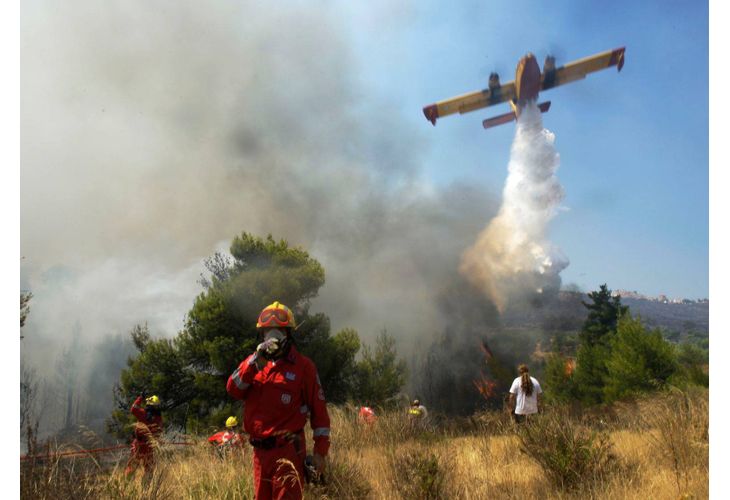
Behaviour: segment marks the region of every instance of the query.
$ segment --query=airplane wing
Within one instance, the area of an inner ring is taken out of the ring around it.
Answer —
[[[515,97],[515,89],[514,80],[497,87],[489,90],[489,88],[465,94],[438,102],[430,105],[423,108],[424,116],[435,125],[437,119],[451,114],[458,113],[462,114],[479,109],[511,100]]]
[[[587,74],[594,72],[616,65],[619,72],[622,68],[624,63],[624,58],[625,46],[617,49],[611,50],[571,62],[558,68],[549,68],[543,67],[542,82],[541,89],[546,90],[561,85],[585,78]]]

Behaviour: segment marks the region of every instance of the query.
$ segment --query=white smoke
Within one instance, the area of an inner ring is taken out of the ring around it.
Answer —
[[[548,241],[546,232],[549,223],[559,209],[565,193],[556,176],[559,163],[559,155],[554,146],[555,135],[543,127],[542,118],[536,105],[533,101],[525,107],[518,120],[508,168],[509,174],[504,187],[502,204],[497,215],[479,235],[475,244],[463,253],[460,270],[470,281],[484,291],[502,312],[511,301],[535,297],[560,288],[560,273],[568,264],[568,259]]]
[[[455,272],[462,252],[482,226],[484,214],[496,213],[497,204],[479,184],[463,181],[450,186],[434,186],[420,173],[429,129],[424,121],[419,129],[364,82],[362,65],[337,8],[312,9],[308,3],[279,5],[246,0],[237,2],[121,1],[76,0],[67,4],[41,0],[21,4],[21,157],[20,216],[21,289],[33,292],[22,348],[26,361],[51,381],[60,378],[50,369],[77,336],[84,347],[103,345],[140,323],[148,323],[152,335],[172,337],[183,328],[185,316],[202,288],[197,282],[205,258],[228,247],[232,238],[244,231],[263,237],[269,234],[301,246],[324,265],[327,280],[311,310],[329,315],[333,331],[352,326],[369,343],[384,328],[399,339],[403,353],[411,342],[442,329],[435,299]],[[94,397],[111,399],[111,387],[98,387]],[[79,362],[99,365],[93,354],[78,354]],[[56,410],[45,404],[44,415],[66,413],[61,403]],[[116,348],[123,365],[127,353]]]

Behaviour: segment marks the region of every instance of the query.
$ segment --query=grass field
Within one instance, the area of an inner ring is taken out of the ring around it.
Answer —
[[[661,394],[636,401],[583,412],[580,408],[553,407],[524,426],[516,427],[504,413],[484,413],[461,419],[435,418],[428,429],[412,429],[402,412],[384,413],[372,427],[359,424],[353,407],[330,408],[333,432],[327,485],[307,486],[305,498],[402,498],[529,499],[533,498],[670,499],[708,498],[709,438],[708,394],[707,390]],[[152,477],[145,480],[140,472],[132,481],[123,477],[126,455],[114,463],[100,463],[90,459],[59,459],[50,463],[25,463],[21,468],[21,498],[150,498],[237,499],[252,498],[251,447],[223,460],[200,438],[201,443],[190,447],[164,448],[158,452],[158,465]]]

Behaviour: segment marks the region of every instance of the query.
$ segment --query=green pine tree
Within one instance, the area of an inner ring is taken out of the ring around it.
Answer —
[[[616,334],[611,338],[611,350],[610,355],[606,361],[607,373],[605,379],[604,395],[606,401],[611,401],[638,393],[648,392],[665,387],[670,378],[678,372],[679,366],[674,346],[664,339],[659,329],[650,331],[645,328],[640,318],[633,318],[626,313],[618,323]]]
[[[361,361],[357,363],[355,390],[355,398],[362,404],[385,407],[392,406],[395,402],[395,398],[405,383],[407,371],[406,362],[398,357],[395,345],[395,339],[384,330],[376,339],[376,345],[374,350],[365,344],[363,348]]]
[[[344,401],[351,394],[355,381],[355,356],[361,346],[355,330],[345,330],[331,337],[329,319],[323,314],[309,314],[309,303],[324,283],[324,268],[303,249],[290,247],[285,240],[275,241],[270,235],[264,239],[245,233],[234,239],[230,248],[232,260],[217,254],[207,261],[212,277],[200,281],[204,288],[189,312],[183,329],[174,339],[153,339],[146,327],[135,327],[132,335],[138,354],[128,362],[116,391],[117,408],[108,423],[110,429],[120,435],[128,434],[129,407],[136,394],[157,395],[162,399],[162,408],[167,422],[190,431],[202,432],[222,424],[227,416],[240,413],[240,404],[229,398],[225,388],[228,377],[245,357],[252,353],[260,340],[254,323],[263,307],[277,300],[293,309],[298,325],[294,338],[299,349],[313,360],[318,367],[321,381],[330,402]]]
[[[607,285],[602,284],[599,291],[595,291],[588,294],[591,302],[582,302],[589,312],[579,334],[579,347],[577,353],[577,366],[574,376],[576,393],[581,400],[589,404],[595,404],[603,401],[605,380],[607,373],[606,362],[611,352],[611,339],[615,333],[619,318],[628,312],[628,307],[621,305],[620,296],[612,297]]]

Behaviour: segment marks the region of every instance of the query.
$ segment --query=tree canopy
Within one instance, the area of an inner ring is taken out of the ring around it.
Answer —
[[[328,400],[336,403],[357,397],[368,384],[362,378],[386,367],[389,371],[374,373],[389,380],[381,393],[390,396],[402,386],[404,376],[397,362],[392,370],[394,343],[378,343],[374,357],[367,347],[361,365],[355,359],[361,345],[357,331],[347,328],[331,336],[329,319],[324,313],[310,314],[310,301],[326,281],[322,265],[300,248],[290,247],[285,240],[275,241],[271,235],[264,239],[244,232],[233,239],[230,248],[231,258],[217,253],[205,262],[211,276],[200,279],[203,288],[187,315],[183,330],[174,338],[153,339],[146,326],[136,326],[131,333],[138,355],[129,359],[115,394],[117,407],[108,423],[109,429],[120,435],[127,435],[130,401],[138,394],[155,394],[160,397],[167,422],[193,432],[221,425],[229,415],[240,415],[240,404],[230,399],[225,389],[227,379],[244,358],[253,352],[260,341],[255,324],[259,313],[268,304],[278,300],[292,309],[297,323],[294,339],[298,349],[314,361]]]
[[[620,317],[628,312],[628,307],[621,305],[620,296],[612,297],[611,292],[604,283],[599,290],[587,294],[592,302],[581,302],[588,310],[588,314],[579,334],[579,346],[577,354],[577,367],[575,373],[575,389],[580,399],[587,403],[600,403],[603,399],[603,389],[607,372],[606,361],[610,355],[611,347],[611,339],[615,332]]]
[[[549,398],[558,401],[578,399],[587,404],[603,403],[663,388],[670,385],[681,386],[691,384],[708,386],[708,377],[706,372],[707,358],[703,350],[692,344],[676,345],[666,340],[659,329],[649,330],[638,316],[633,318],[627,306],[621,305],[620,296],[613,297],[606,285],[602,285],[599,291],[589,293],[590,303],[582,302],[589,312],[578,336],[579,342],[574,372],[571,359],[558,352],[550,356],[545,369],[546,389]]]

